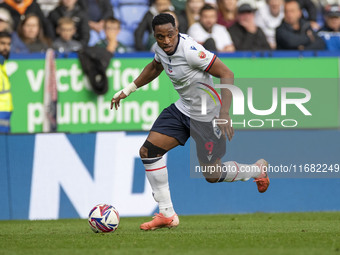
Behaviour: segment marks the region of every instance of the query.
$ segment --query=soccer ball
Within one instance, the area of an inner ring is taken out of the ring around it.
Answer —
[[[120,220],[118,211],[111,205],[105,204],[101,204],[97,205],[90,211],[88,219],[89,224],[91,229],[96,233],[112,233],[118,228],[119,222]]]

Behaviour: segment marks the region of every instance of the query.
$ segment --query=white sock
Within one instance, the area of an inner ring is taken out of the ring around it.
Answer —
[[[156,158],[143,158],[142,161],[146,170],[146,174],[153,191],[153,196],[155,200],[159,206],[159,212],[163,214],[166,217],[172,217],[175,213],[171,199],[168,181],[168,173],[165,160],[163,157],[158,157]]]
[[[256,178],[260,176],[261,175],[261,171],[260,167],[255,164],[250,164],[252,165],[246,164],[240,164],[236,162],[233,161],[223,162],[222,166],[223,172],[222,170],[221,176],[219,182],[223,182],[221,181],[228,182],[239,181],[239,180],[243,181],[247,181],[251,178]]]

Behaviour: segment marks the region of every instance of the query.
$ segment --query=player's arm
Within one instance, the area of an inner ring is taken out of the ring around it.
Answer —
[[[125,98],[137,89],[147,84],[153,80],[160,75],[160,74],[163,70],[163,66],[155,60],[154,60],[146,66],[138,77],[130,84],[125,88],[117,92],[113,97],[111,101],[111,110],[113,107],[114,104],[115,106],[116,111],[120,105],[120,100]]]
[[[134,83],[136,84],[137,88],[141,87],[149,83],[153,80],[158,77],[163,70],[163,67],[161,63],[156,62],[155,58],[154,60],[145,67],[139,76],[135,79]]]
[[[229,89],[225,88],[221,88],[221,95],[222,105],[220,111],[219,119],[225,119],[229,122],[225,125],[220,125],[223,134],[227,134],[228,139],[231,140],[234,134],[234,130],[232,126],[231,125],[231,121],[229,113],[229,109],[230,109],[232,98],[232,94]],[[211,67],[208,72],[215,77],[220,78],[220,83],[223,84],[234,84],[234,75],[232,71],[217,57],[216,58],[216,59]]]

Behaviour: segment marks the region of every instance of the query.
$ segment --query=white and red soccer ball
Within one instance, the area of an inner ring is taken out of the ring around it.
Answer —
[[[118,228],[119,222],[120,220],[118,211],[111,205],[105,204],[101,204],[97,205],[90,211],[88,219],[89,224],[91,229],[96,233],[112,233]]]

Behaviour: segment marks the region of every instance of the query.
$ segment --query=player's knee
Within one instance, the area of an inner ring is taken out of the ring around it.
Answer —
[[[167,151],[167,150],[161,148],[157,146],[156,146],[147,140],[146,140],[142,147],[140,149],[140,157],[143,158],[151,158],[160,157],[164,155]]]
[[[211,183],[215,183],[218,182],[219,178],[215,177],[208,177],[206,176],[205,178],[207,182]]]
[[[218,182],[220,175],[219,173],[215,172],[210,172],[208,171],[204,173],[204,176],[207,182],[211,183],[215,183]]]
[[[143,146],[142,146],[139,151],[140,158],[148,158],[148,149]]]

